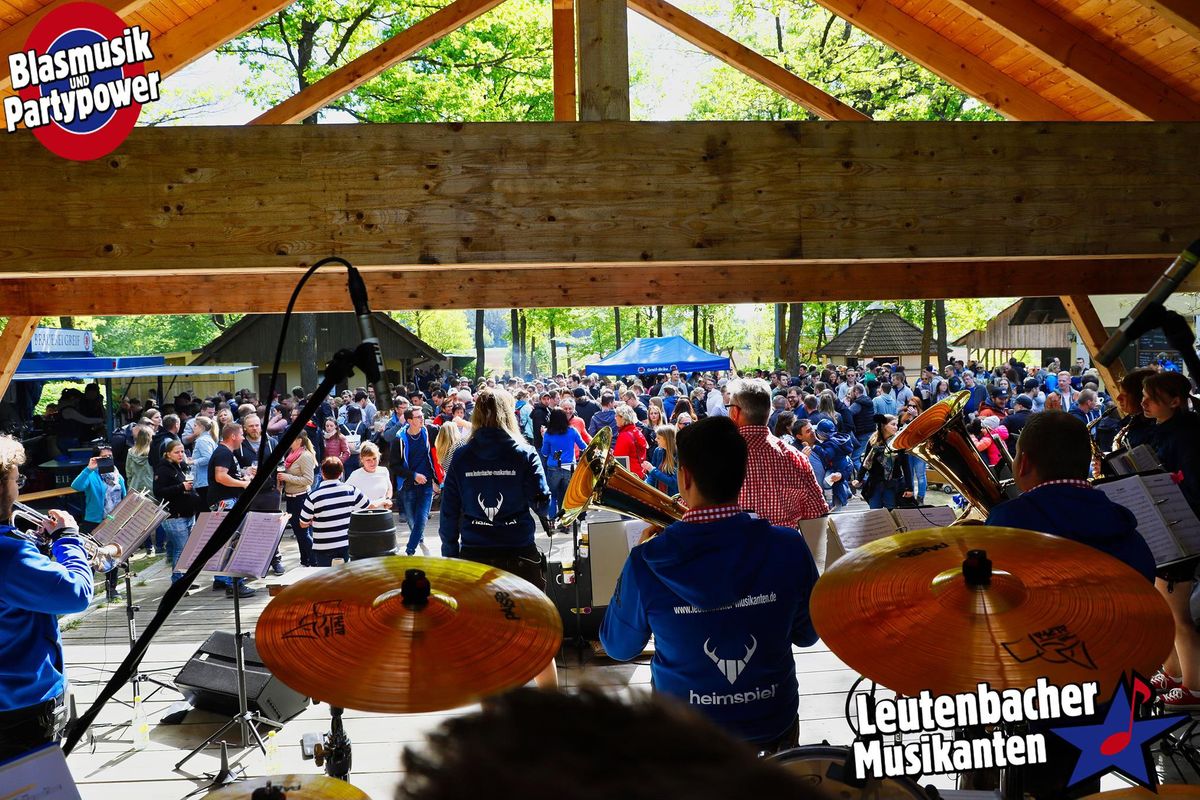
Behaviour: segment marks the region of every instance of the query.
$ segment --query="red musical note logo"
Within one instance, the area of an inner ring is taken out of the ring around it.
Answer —
[[[1124,731],[1118,731],[1107,737],[1101,745],[1101,753],[1106,756],[1111,756],[1121,752],[1128,746],[1131,740],[1134,713],[1140,697],[1143,702],[1149,702],[1151,698],[1151,690],[1142,680],[1135,678],[1132,688],[1133,692],[1128,728]]]

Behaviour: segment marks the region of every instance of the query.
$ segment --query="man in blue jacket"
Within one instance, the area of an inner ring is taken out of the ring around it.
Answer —
[[[626,661],[640,654],[653,633],[656,650],[651,667],[655,690],[681,699],[763,753],[794,747],[798,740],[798,687],[791,645],[810,646],[818,640],[809,615],[809,597],[818,576],[814,561],[802,537],[794,529],[778,527],[741,510],[736,503],[746,474],[747,448],[734,423],[726,416],[704,419],[678,432],[678,486],[690,512],[630,554],[604,620],[600,638],[609,656]]]
[[[35,748],[58,740],[65,718],[65,672],[57,615],[86,610],[93,596],[93,574],[72,516],[62,511],[50,511],[55,529],[52,548],[53,560],[43,554],[31,543],[12,534],[11,507],[23,482],[17,470],[26,457],[19,442],[5,435],[0,438],[0,629],[5,633],[0,639],[0,763],[15,758]]]

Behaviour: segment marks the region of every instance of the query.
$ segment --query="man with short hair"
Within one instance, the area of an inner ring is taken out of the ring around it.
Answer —
[[[1033,412],[1038,412],[1043,411],[1046,397],[1045,392],[1042,391],[1037,377],[1031,375],[1025,379],[1023,386],[1024,390],[1023,395],[1029,398],[1030,402],[1030,407]]]
[[[323,481],[320,486],[310,491],[304,501],[299,518],[300,527],[311,528],[313,566],[322,567],[332,566],[333,558],[340,558],[345,562],[349,561],[348,540],[348,529],[353,511],[366,509],[371,503],[357,488],[341,481],[343,466],[339,458],[331,456],[322,461],[320,467]]]
[[[848,404],[847,396],[848,396],[852,387],[857,385],[858,379],[857,371],[852,368],[847,368],[845,374],[845,380],[837,386],[836,393],[839,400]]]
[[[905,375],[901,370],[891,375],[891,384],[896,403],[898,408],[905,406],[909,400],[913,398],[913,391],[907,386]]]
[[[655,691],[679,698],[762,753],[773,752],[795,746],[798,740],[798,688],[792,646],[809,647],[818,640],[807,607],[818,573],[805,541],[794,529],[774,526],[740,509],[739,495],[748,472],[748,444],[730,418],[713,417],[692,424],[677,434],[679,488],[689,511],[678,521],[630,552],[601,628],[601,641],[610,657],[627,661],[640,655],[652,634],[656,642],[651,674]],[[761,379],[761,401],[751,401],[765,419],[771,388]]]
[[[207,497],[213,511],[229,511],[251,481],[256,468],[250,467],[243,469],[238,458],[244,438],[243,426],[237,422],[226,423],[221,430],[219,443],[211,455],[208,466],[208,488]],[[227,576],[214,578],[213,589],[225,588],[227,597],[234,597],[235,582]],[[257,592],[238,580],[235,588],[241,598],[253,596]]]
[[[614,405],[616,397],[610,392],[606,391],[600,397],[600,410],[593,415],[588,423],[588,434],[594,436],[602,427],[609,427],[615,443],[617,432],[617,423]]]
[[[164,447],[170,441],[179,439],[180,418],[174,414],[169,414],[161,418],[161,426],[153,436],[149,453],[149,461],[152,469],[156,469],[161,461]]]
[[[436,477],[434,466],[434,447],[438,432],[435,426],[425,423],[423,410],[419,407],[411,406],[404,411],[405,426],[398,431],[391,445],[389,461],[390,472],[396,481],[401,507],[411,532],[406,547],[406,555],[413,556],[419,546],[423,555],[428,555],[429,551],[423,539],[435,489]]]
[[[899,404],[892,390],[892,384],[890,380],[881,380],[879,386],[879,394],[872,399],[873,406],[875,414],[885,414],[895,416],[898,414]]]
[[[771,434],[766,425],[770,414],[770,386],[760,379],[739,379],[728,384],[726,390],[729,397],[729,416],[736,424],[748,447],[748,472],[739,497],[742,507],[755,512],[775,525],[796,527],[800,520],[824,516],[829,510],[809,462],[793,449]]]
[[[555,406],[554,399],[557,395],[548,390],[544,390],[540,393],[539,401],[531,411],[531,422],[535,449],[540,453],[543,437],[548,423],[550,412]]]
[[[1069,413],[1076,417],[1086,425],[1099,417],[1101,413],[1097,400],[1097,395],[1095,391],[1089,388],[1078,392],[1075,406],[1069,409]]]
[[[1026,394],[1020,394],[1014,400],[1014,411],[1005,417],[1004,424],[1009,433],[1011,450],[1019,438],[1020,433],[1033,412],[1033,400]]]
[[[969,370],[962,372],[963,390],[971,393],[964,407],[965,413],[969,415],[976,414],[987,400],[988,396],[986,388],[981,384],[976,381],[975,374]]]

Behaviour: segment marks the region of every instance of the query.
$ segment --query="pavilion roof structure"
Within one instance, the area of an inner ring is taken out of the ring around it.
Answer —
[[[386,298],[380,307],[491,307],[818,300],[990,296],[1002,264],[1006,294],[1057,295],[1093,352],[1107,335],[1087,295],[1145,291],[1195,232],[1200,202],[1184,169],[1200,123],[1200,6],[1192,0],[817,0],[820,4],[1008,118],[1037,127],[958,123],[836,125],[868,118],[853,106],[664,0],[552,0],[555,125],[532,123],[385,126],[428,129],[429,135],[402,133],[403,147],[354,126],[321,126],[297,136],[282,130],[504,1],[454,0],[256,118],[247,129],[138,129],[113,156],[90,163],[64,163],[21,135],[1,138],[0,185],[23,187],[21,201],[0,210],[0,227],[18,232],[0,246],[11,268],[0,276],[0,312],[18,320],[5,339],[18,346],[39,315],[58,313],[141,313],[146,307],[134,290],[150,274],[171,312],[282,309],[289,280],[321,255],[335,253],[369,268],[368,287]],[[789,98],[826,123],[629,123],[627,7]],[[98,0],[128,21],[152,32],[156,69],[168,76],[289,5],[288,0]],[[70,0],[1,0],[0,51],[15,52],[41,16]],[[344,154],[313,178],[285,173],[311,152]],[[246,206],[245,198],[286,178],[292,202]],[[349,308],[331,278],[324,279],[325,311]],[[226,284],[228,270],[240,267],[243,292],[203,291]],[[426,170],[424,183],[398,185],[399,176],[419,162]],[[594,267],[611,267],[628,280],[599,279]],[[6,63],[0,63],[0,95],[11,93]],[[1153,122],[1112,131],[1103,122]],[[331,193],[331,176],[352,188]]]

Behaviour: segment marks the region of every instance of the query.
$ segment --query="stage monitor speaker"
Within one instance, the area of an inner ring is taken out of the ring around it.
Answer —
[[[239,712],[238,691],[234,634],[216,630],[187,662],[176,678],[175,683],[180,692],[194,707],[228,716],[236,716]],[[252,636],[246,636],[243,650],[245,663],[248,709],[257,711],[265,718],[283,723],[303,710],[308,706],[308,698],[288,687],[272,675],[259,657]]]

